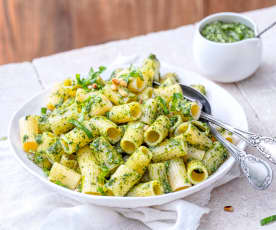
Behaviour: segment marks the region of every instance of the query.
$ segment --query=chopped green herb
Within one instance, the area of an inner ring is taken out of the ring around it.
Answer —
[[[72,119],[68,121],[70,122],[70,123],[74,125],[78,128],[85,132],[85,133],[89,138],[93,138],[93,136],[90,130],[85,127],[82,123],[77,120],[73,119]]]
[[[272,216],[267,217],[261,220],[260,222],[261,226],[263,226],[276,221],[276,215],[272,215]]]
[[[37,144],[41,144],[42,142],[42,135],[41,134],[37,134],[35,138]]]
[[[23,143],[25,143],[28,139],[29,138],[28,135],[24,135],[23,138]]]
[[[162,97],[158,96],[157,98],[160,102],[160,104],[165,115],[169,114],[169,111],[167,107],[166,103]]]
[[[42,115],[46,115],[47,111],[47,108],[43,107],[41,109],[41,113]]]
[[[90,85],[94,83],[98,83],[97,86],[98,88],[102,88],[98,86],[101,86],[98,78],[100,74],[106,70],[106,67],[102,66],[100,66],[98,71],[95,72],[93,68],[91,67],[87,78],[81,78],[80,74],[76,74],[76,78],[77,84],[83,88],[83,89],[88,90],[88,85]]]

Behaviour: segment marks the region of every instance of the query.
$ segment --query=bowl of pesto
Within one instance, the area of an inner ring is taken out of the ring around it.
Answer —
[[[222,82],[235,82],[240,81],[252,75],[257,69],[260,66],[262,54],[262,42],[260,38],[256,38],[255,36],[258,32],[257,25],[249,18],[237,13],[226,12],[224,13],[219,13],[208,16],[199,22],[196,27],[193,46],[194,59],[198,67],[202,74],[213,81]]]

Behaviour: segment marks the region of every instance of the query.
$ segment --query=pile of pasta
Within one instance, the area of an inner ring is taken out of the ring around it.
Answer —
[[[55,86],[48,100],[47,106],[42,108],[40,115],[31,115],[23,117],[19,120],[20,134],[23,149],[31,160],[44,170],[50,181],[70,189],[87,194],[118,196],[154,196],[186,189],[207,179],[224,162],[228,155],[226,150],[211,134],[207,124],[198,120],[200,116],[201,108],[196,102],[186,100],[183,96],[181,88],[177,81],[177,75],[171,72],[160,76],[160,63],[155,55],[150,55],[139,68],[132,66],[114,70],[107,82],[102,79],[101,75],[106,68],[101,66],[96,72],[92,67],[87,76],[76,75],[75,80],[67,79]],[[207,94],[204,85],[191,85],[204,94]],[[232,142],[232,136],[221,129],[221,133]]]

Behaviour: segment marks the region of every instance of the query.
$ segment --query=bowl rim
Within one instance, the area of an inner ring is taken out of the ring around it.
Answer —
[[[260,40],[262,38],[258,38],[254,37],[249,39],[246,39],[234,42],[227,43],[217,42],[209,40],[203,36],[200,32],[200,30],[203,24],[210,20],[210,21],[214,21],[212,19],[218,16],[222,16],[220,17],[227,16],[232,16],[237,18],[238,19],[242,19],[247,21],[251,24],[252,24],[255,35],[256,36],[258,33],[258,27],[256,23],[250,18],[242,14],[233,12],[221,12],[219,13],[215,13],[208,16],[204,18],[197,23],[196,24],[196,34],[198,34],[200,38],[203,38],[205,42],[206,41],[213,45],[215,44],[219,46],[234,46],[245,42],[256,41]],[[223,20],[223,19],[224,18],[220,19]]]

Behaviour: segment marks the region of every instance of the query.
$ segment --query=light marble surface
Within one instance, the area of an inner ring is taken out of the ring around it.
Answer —
[[[118,54],[126,55],[135,54],[145,55],[149,53],[154,53],[163,60],[193,71],[198,71],[193,61],[192,52],[192,44],[194,25],[187,25],[174,30],[159,32],[137,37],[127,40],[117,41],[58,54],[52,56],[35,59],[32,63],[23,63],[0,66],[0,101],[8,111],[1,115],[3,125],[0,126],[0,136],[6,135],[8,121],[11,115],[22,102],[43,88],[49,87],[55,82],[79,72],[87,72],[90,66],[109,65]],[[205,230],[222,229],[229,230],[234,228],[238,230],[250,229],[276,229],[276,223],[262,228],[259,224],[259,219],[276,213],[276,184],[275,180],[269,189],[262,192],[253,190],[244,178],[239,178],[214,190],[208,206],[211,210],[211,214],[203,217],[199,230]],[[262,134],[276,136],[276,126],[274,125],[276,109],[276,28],[263,36],[264,51],[262,65],[251,78],[235,84],[219,84],[233,95],[245,109],[248,117],[250,131]],[[249,12],[245,14],[255,20],[261,29],[275,20],[276,6],[266,9]],[[233,213],[223,212],[224,205],[231,205],[235,208]],[[256,154],[252,149],[248,149],[249,153]]]

